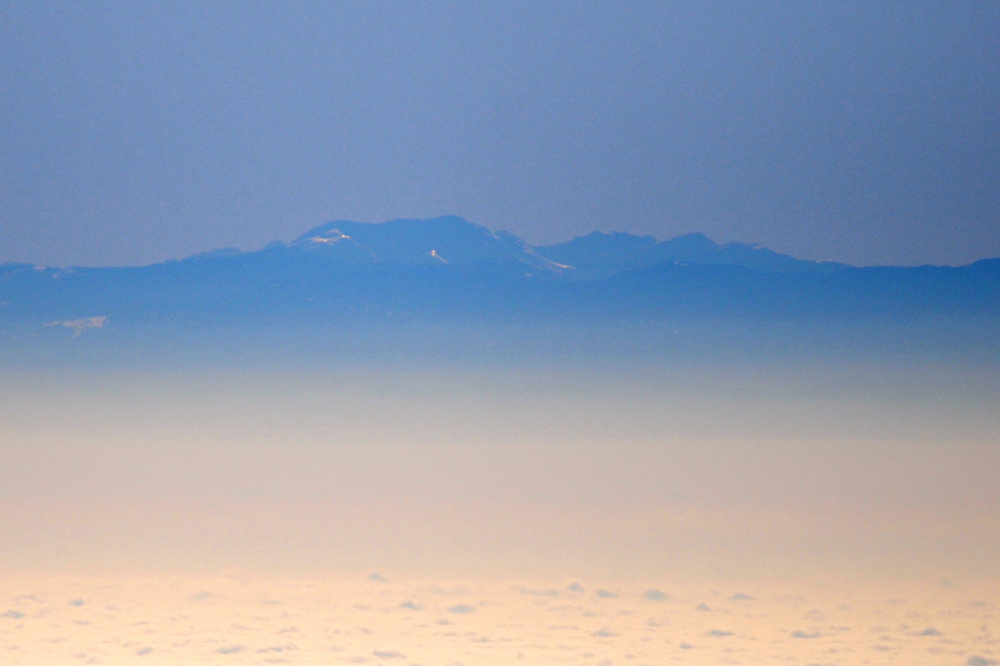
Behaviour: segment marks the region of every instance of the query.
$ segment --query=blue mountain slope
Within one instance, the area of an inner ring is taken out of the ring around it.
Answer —
[[[321,225],[290,243],[273,243],[261,251],[208,253],[183,260],[140,267],[55,269],[19,264],[0,265],[0,326],[33,326],[105,316],[114,324],[192,322],[243,325],[405,320],[487,322],[605,322],[613,320],[673,320],[723,317],[775,321],[911,320],[944,317],[1000,319],[1000,260],[989,260],[962,267],[897,267],[863,268],[806,262],[745,244],[718,245],[701,235],[691,235],[658,244],[655,239],[625,234],[594,234],[555,246],[535,249],[512,235],[494,232],[452,216],[428,221],[400,220],[377,225],[343,222]]]
[[[693,233],[657,243],[652,236],[639,236],[618,232],[609,234],[597,232],[565,243],[536,248],[539,254],[559,263],[571,266],[579,279],[590,279],[609,276],[622,271],[676,262],[696,264],[740,266],[766,272],[830,272],[844,268],[843,264],[802,260],[775,252],[761,246],[735,242],[718,245],[701,233]]]

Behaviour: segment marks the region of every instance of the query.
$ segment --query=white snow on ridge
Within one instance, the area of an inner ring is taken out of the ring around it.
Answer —
[[[350,240],[350,237],[336,229],[333,229],[320,236],[311,237],[305,240],[309,243],[322,244],[327,244],[331,245],[344,240]]]

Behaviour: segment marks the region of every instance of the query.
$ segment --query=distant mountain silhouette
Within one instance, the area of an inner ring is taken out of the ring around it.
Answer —
[[[379,224],[338,221],[317,226],[289,243],[275,242],[258,251],[221,250],[149,266],[120,268],[48,268],[22,264],[0,264],[0,327],[60,324],[76,334],[97,324],[188,322],[243,324],[369,320],[530,321],[606,321],[618,319],[659,320],[730,317],[777,321],[816,320],[916,319],[933,317],[1000,318],[1000,258],[961,267],[859,267],[797,259],[757,246],[739,243],[717,244],[699,233],[660,242],[650,236],[596,233],[552,246],[533,247],[512,234],[492,231],[454,216],[428,220],[401,219]]]

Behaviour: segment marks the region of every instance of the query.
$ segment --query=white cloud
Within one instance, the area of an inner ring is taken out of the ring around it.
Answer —
[[[447,612],[457,614],[469,614],[475,612],[476,608],[475,606],[466,604],[458,604],[446,608]]]
[[[406,658],[406,655],[398,651],[392,650],[374,650],[373,653],[376,657],[383,659],[391,659]]]

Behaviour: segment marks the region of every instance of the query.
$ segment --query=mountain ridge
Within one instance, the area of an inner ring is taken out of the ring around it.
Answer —
[[[864,267],[828,260],[807,260],[776,252],[760,244],[736,241],[717,243],[698,231],[663,240],[621,231],[596,231],[561,242],[544,245],[531,245],[511,232],[494,231],[455,215],[433,218],[399,218],[379,223],[365,223],[346,220],[331,221],[313,227],[289,242],[274,240],[257,250],[243,250],[233,247],[223,247],[147,265],[202,259],[212,259],[294,248],[350,263],[469,263],[486,260],[503,261],[523,261],[530,256],[529,263],[552,270],[574,269],[585,277],[675,261],[694,264],[739,265],[758,270],[780,272],[828,271]],[[55,266],[15,261],[0,263],[0,267],[26,266],[69,270],[85,268],[112,268],[97,266]],[[449,245],[459,256],[447,257]],[[341,246],[349,248],[333,252],[330,248]],[[140,266],[114,266],[114,268],[136,268]]]
[[[223,249],[141,267],[93,268],[52,268],[23,264],[0,264],[0,327],[26,322],[36,326],[104,317],[111,322],[287,323],[371,320],[526,321],[594,321],[723,317],[739,319],[798,320],[916,319],[943,316],[1000,318],[1000,259],[984,260],[962,267],[860,267],[803,260],[745,243],[717,244],[702,234],[690,234],[661,242],[650,236],[597,232],[552,246],[533,246],[508,232],[495,232],[455,216],[423,220],[404,218],[379,224],[336,221],[314,227],[290,242],[274,242],[257,251]]]

